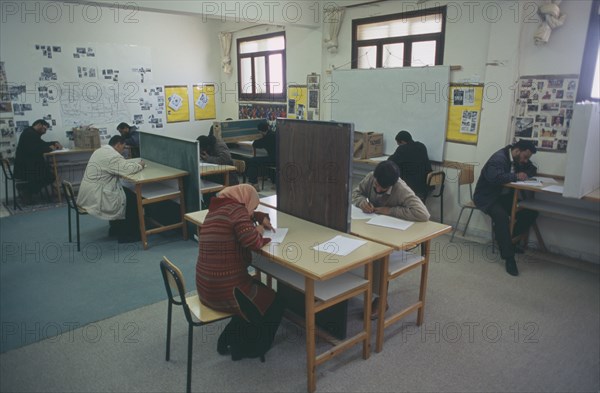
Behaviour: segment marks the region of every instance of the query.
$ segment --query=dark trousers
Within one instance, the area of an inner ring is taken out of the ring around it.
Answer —
[[[261,167],[270,166],[275,166],[276,164],[272,158],[267,156],[261,157],[252,157],[246,162],[247,166],[246,170],[246,174],[250,183],[254,184],[258,183],[258,178],[259,172]]]
[[[494,232],[500,251],[501,257],[504,259],[514,257],[514,247],[512,243],[512,238],[510,232],[510,219],[513,195],[512,192],[501,196],[486,212],[491,217],[494,224]],[[532,210],[524,209],[516,213],[516,219],[513,236],[518,236],[527,232],[538,216],[538,212]]]
[[[126,197],[126,208],[125,219],[119,220],[111,220],[109,223],[111,228],[116,228],[110,232],[114,231],[115,235],[119,237],[136,237],[140,235],[139,228],[139,220],[137,206],[137,198],[135,193],[124,186],[124,190]]]

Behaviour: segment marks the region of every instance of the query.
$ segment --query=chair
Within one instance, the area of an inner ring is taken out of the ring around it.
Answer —
[[[440,198],[440,222],[443,223],[443,194],[445,186],[445,173],[442,171],[436,171],[428,173],[426,183],[427,181],[427,188],[432,191],[427,195],[435,198]],[[435,188],[437,188],[437,194],[435,194]]]
[[[72,184],[64,179],[62,182],[62,187],[65,198],[67,202],[69,238],[69,242],[73,241],[72,240],[71,217],[71,210],[75,211],[76,222],[77,238],[77,251],[80,251],[80,229],[79,216],[88,214],[85,209],[77,205],[75,195]]]
[[[5,185],[5,203],[8,208],[8,181],[12,181],[13,199],[13,204],[15,211],[16,209],[23,210],[20,206],[17,201],[16,186],[18,184],[26,184],[28,181],[17,179],[15,178],[11,168],[10,163],[7,159],[3,158],[2,161],[2,169],[4,177]]]
[[[170,357],[171,319],[173,305],[182,306],[188,325],[188,341],[187,364],[187,380],[186,391],[191,393],[192,357],[193,331],[192,330],[194,326],[201,326],[229,318],[233,314],[218,312],[202,304],[197,294],[186,298],[185,283],[181,272],[168,258],[164,257],[160,263],[160,267],[168,297],[167,327],[166,348],[166,361],[169,361]],[[192,314],[197,319],[197,323],[192,317]],[[180,300],[175,300],[177,296]]]
[[[233,164],[236,168],[236,172],[243,177],[243,181],[242,184],[246,182],[246,173],[245,175],[246,169],[246,162],[243,160],[233,159]]]
[[[459,205],[461,208],[458,218],[453,230],[450,242],[452,242],[459,224],[462,214],[465,209],[470,209],[470,213],[463,232],[463,236],[464,238],[474,210],[479,210],[473,201],[472,183],[474,182],[474,165],[470,164],[466,164],[462,163],[459,168],[457,184],[458,184],[458,191],[457,196]],[[463,203],[461,197],[461,189],[463,185],[469,185],[469,200]],[[495,252],[494,245],[495,241],[493,221],[491,225],[492,227],[492,251]]]

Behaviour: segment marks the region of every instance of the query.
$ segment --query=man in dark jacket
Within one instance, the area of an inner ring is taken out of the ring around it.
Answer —
[[[518,271],[514,255],[514,249],[510,232],[510,219],[513,195],[514,191],[502,186],[507,183],[526,180],[528,177],[535,176],[537,169],[529,160],[531,155],[535,154],[537,150],[534,144],[528,140],[521,140],[513,145],[509,145],[493,154],[483,167],[473,196],[474,204],[481,210],[490,216],[494,224],[495,236],[499,246],[501,257],[505,260],[506,270],[510,275],[517,276]],[[518,236],[527,232],[537,217],[537,211],[525,210],[517,211],[513,236]]]
[[[15,178],[27,181],[20,190],[23,194],[23,198],[28,202],[32,193],[37,193],[43,188],[53,183],[55,178],[49,166],[44,157],[44,154],[63,147],[57,142],[45,142],[42,138],[50,124],[44,120],[40,119],[34,122],[32,126],[25,129],[20,136],[16,151],[14,171]]]
[[[427,174],[432,171],[431,165],[429,160],[426,146],[422,143],[413,141],[411,134],[407,131],[400,131],[395,138],[398,146],[395,152],[387,159],[396,163],[400,170],[400,176],[419,198],[424,201],[429,191],[426,182]]]

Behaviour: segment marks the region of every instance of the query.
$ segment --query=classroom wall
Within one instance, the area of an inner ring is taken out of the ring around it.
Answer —
[[[119,100],[129,99],[134,101],[143,94],[144,87],[151,85],[191,85],[197,83],[220,83],[220,49],[217,33],[217,22],[197,15],[181,15],[126,9],[119,9],[79,4],[69,9],[64,3],[53,2],[54,6],[63,10],[61,15],[43,2],[13,2],[19,8],[14,12],[7,12],[6,7],[2,7],[2,19],[0,25],[0,59],[5,62],[8,81],[12,83],[26,83],[29,93],[25,102],[33,102],[34,110],[23,116],[15,116],[15,120],[34,120],[48,113],[59,113],[54,118],[59,121],[44,138],[66,142],[65,131],[71,128],[62,126],[59,103],[45,107],[36,104],[34,93],[42,67],[57,67],[52,59],[46,59],[33,50],[36,44],[60,45],[66,50],[75,46],[94,46],[98,44],[137,45],[151,49],[152,81],[136,86],[138,92],[129,97],[120,96]],[[143,124],[138,127],[143,131],[170,134],[180,137],[194,139],[201,133],[207,131],[212,121],[193,121],[167,124],[163,118],[164,128],[152,130],[151,125]],[[109,133],[115,133],[118,122],[128,120],[114,118],[114,124],[105,124]],[[73,82],[59,79],[58,83]],[[194,107],[190,96],[190,108]],[[63,52],[64,56],[73,54]],[[139,111],[130,113],[143,113]]]

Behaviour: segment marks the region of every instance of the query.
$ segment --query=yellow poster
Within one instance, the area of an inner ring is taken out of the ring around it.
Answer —
[[[216,119],[215,88],[215,84],[204,84],[202,85],[194,85],[193,88],[194,110],[194,116],[195,120]]]
[[[288,110],[287,117],[292,119],[296,119],[307,120],[307,115],[308,91],[306,85],[290,85],[288,88]]]
[[[464,143],[469,144],[477,144],[478,140],[478,133],[482,107],[483,85],[450,85],[449,100],[448,123],[446,139],[447,141]]]
[[[165,86],[166,105],[167,115],[167,123],[182,122],[189,121],[190,117],[188,94],[188,88],[185,84],[181,86]]]

